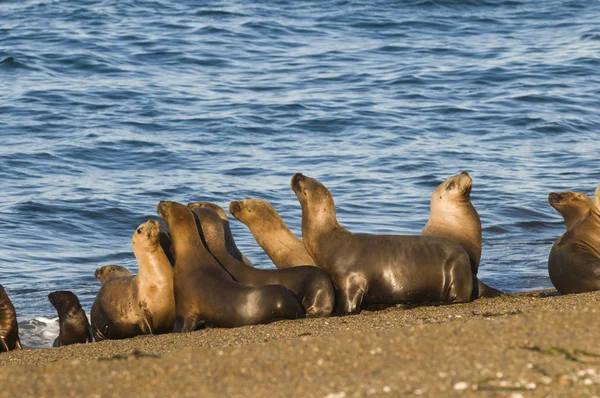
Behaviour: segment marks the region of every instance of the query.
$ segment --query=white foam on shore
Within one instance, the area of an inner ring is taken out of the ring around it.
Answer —
[[[43,317],[37,317],[33,318],[21,319],[18,321],[19,329],[19,336],[24,349],[29,349],[46,348],[51,347],[59,332],[59,328],[58,317],[51,318]]]

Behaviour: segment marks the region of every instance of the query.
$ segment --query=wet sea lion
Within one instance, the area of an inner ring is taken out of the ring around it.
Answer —
[[[0,352],[6,352],[17,349],[23,349],[19,338],[17,318],[15,309],[3,286],[0,284]]]
[[[58,312],[59,320],[59,334],[53,343],[53,347],[57,347],[79,343],[88,343],[93,341],[90,324],[86,315],[80,304],[77,296],[73,293],[69,291],[57,291],[48,294],[48,299]]]
[[[138,275],[110,279],[105,282],[98,293],[92,307],[91,315],[93,335],[96,341],[107,339],[119,339],[131,337],[141,334],[158,334],[172,331],[175,318],[175,301],[173,289],[173,269],[159,242],[160,227],[157,221],[151,219],[137,228],[132,237],[132,247],[138,263]]]
[[[586,194],[582,193],[567,191],[562,192],[551,192],[548,197],[548,203],[563,216],[567,230],[579,222],[582,218],[588,214],[594,202]]]
[[[278,268],[285,268],[302,265],[315,265],[314,261],[307,251],[302,240],[297,238],[290,230],[272,205],[266,201],[258,199],[246,199],[238,201],[231,201],[229,208],[230,213],[249,228],[256,241],[267,254],[276,266]]]
[[[302,237],[307,250],[318,266],[328,273],[338,291],[336,313],[359,313],[362,304],[386,304],[432,302],[458,303],[470,301],[473,289],[473,281],[468,254],[460,245],[446,239],[426,236],[379,235],[356,235],[339,225],[336,218],[334,199],[326,187],[315,179],[296,173],[291,180],[291,186],[302,206]]]
[[[220,206],[210,202],[190,202],[187,206],[191,208],[198,207],[205,208],[209,208],[216,212],[222,221],[222,223],[225,235],[225,242],[227,249],[231,256],[249,266],[253,266],[249,259],[244,255],[240,251],[237,246],[235,242],[231,231],[228,217],[224,210]]]
[[[192,208],[200,222],[200,228],[201,238],[211,253],[217,260],[233,277],[237,281],[243,284],[257,286],[273,284],[283,285],[293,293],[301,303],[307,317],[315,317],[330,316],[334,309],[335,301],[335,293],[332,282],[326,272],[314,266],[301,266],[284,269],[268,270],[249,267],[232,257],[229,253],[225,245],[224,231],[219,216],[211,208]]]
[[[191,209],[179,203],[174,202],[160,201],[156,209],[169,228],[173,242],[173,250],[176,261],[174,269],[174,282],[177,307],[174,332],[190,332],[201,326],[234,327],[253,324],[266,323],[280,319],[293,319],[303,316],[303,311],[296,297],[287,289],[280,285],[250,286],[236,282],[208,251],[200,239],[195,217]]]
[[[557,290],[563,294],[586,292],[600,290],[600,185],[595,192],[593,203],[588,213],[578,222],[567,230],[553,245],[549,255],[548,268],[550,279]]]
[[[116,265],[107,265],[97,268],[94,274],[95,279],[103,284],[110,280],[120,278],[132,276],[131,272],[126,268],[122,266]]]

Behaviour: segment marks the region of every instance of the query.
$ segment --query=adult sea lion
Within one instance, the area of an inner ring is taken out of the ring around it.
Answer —
[[[243,284],[257,286],[276,284],[282,285],[291,291],[301,303],[307,317],[315,317],[330,316],[334,309],[335,301],[335,294],[332,282],[326,272],[314,266],[301,266],[284,269],[268,270],[249,267],[232,257],[226,248],[223,227],[220,219],[216,212],[208,208],[192,208],[200,222],[200,229],[201,237],[210,252],[235,280]]]
[[[19,338],[17,318],[15,309],[3,286],[0,284],[0,352],[6,352],[17,349],[23,349]]]
[[[222,327],[234,327],[252,324],[266,323],[280,319],[291,319],[300,317],[304,314],[297,298],[287,289],[281,285],[249,286],[236,282],[208,251],[203,244],[199,235],[194,214],[191,209],[179,203],[174,202],[160,201],[156,209],[169,228],[173,242],[173,250],[176,261],[174,269],[174,281],[176,301],[176,319],[174,332],[190,332],[203,325]]]
[[[53,343],[53,347],[69,345],[79,343],[88,343],[93,341],[90,325],[87,317],[81,306],[77,296],[73,293],[69,291],[57,291],[48,294],[48,299],[58,312],[59,320],[59,334]]]
[[[132,237],[132,247],[138,263],[138,275],[110,279],[105,282],[98,293],[92,307],[91,315],[93,335],[96,341],[107,339],[119,339],[131,337],[141,334],[158,334],[172,331],[175,318],[175,301],[173,289],[173,270],[159,242],[160,227],[157,221],[151,219],[137,228]]]
[[[567,230],[554,244],[550,252],[548,263],[549,276],[556,289],[563,294],[586,292],[600,290],[600,185],[595,192],[593,203],[588,213],[578,222]]]
[[[562,192],[551,192],[548,197],[548,203],[562,215],[565,222],[566,228],[568,230],[588,214],[594,202],[586,194],[582,193],[567,191]]]
[[[97,268],[94,274],[95,279],[103,284],[110,280],[120,278],[132,276],[131,272],[126,268],[122,266],[116,265],[107,265]]]
[[[249,259],[243,254],[239,250],[235,242],[231,231],[228,217],[224,210],[219,205],[209,202],[190,202],[187,206],[193,209],[193,208],[198,207],[203,208],[207,208],[211,209],[216,212],[222,221],[222,223],[225,235],[225,241],[226,247],[228,251],[231,256],[249,266],[253,266]]]
[[[272,205],[266,201],[258,199],[246,199],[238,201],[232,201],[229,206],[230,213],[249,228],[256,241],[267,254],[276,266],[278,268],[285,268],[302,265],[315,265],[314,261],[307,251],[302,240],[297,238],[290,230]]]
[[[336,311],[340,313],[359,313],[362,304],[386,304],[432,302],[458,303],[470,301],[473,289],[473,281],[468,254],[460,245],[446,239],[427,236],[375,235],[356,235],[339,225],[336,218],[334,200],[326,187],[315,179],[296,173],[291,180],[291,186],[302,206],[302,237],[307,250],[318,266],[326,271],[332,279],[338,291]]]

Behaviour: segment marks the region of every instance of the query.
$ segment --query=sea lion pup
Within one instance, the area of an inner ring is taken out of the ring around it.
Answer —
[[[566,229],[568,230],[588,214],[594,202],[586,194],[582,193],[567,191],[562,192],[551,192],[548,197],[548,203],[562,215],[566,225]]]
[[[131,272],[126,268],[122,266],[116,265],[107,265],[97,268],[94,274],[95,279],[103,284],[110,280],[120,278],[132,276]]]
[[[470,301],[473,289],[473,281],[468,254],[459,244],[443,238],[424,236],[376,235],[356,235],[339,225],[336,218],[334,201],[328,189],[317,180],[296,173],[291,180],[291,186],[302,206],[302,237],[307,250],[318,266],[328,273],[338,291],[336,312],[344,314],[360,312],[361,304],[386,304],[432,302],[460,303]]]
[[[6,352],[17,349],[23,349],[19,338],[17,318],[15,309],[3,286],[0,284],[0,352]]]
[[[314,261],[307,251],[302,240],[297,238],[290,230],[272,205],[266,201],[258,199],[246,199],[238,201],[232,201],[229,206],[230,213],[249,228],[256,241],[267,254],[276,266],[278,268],[285,268],[302,265],[315,265]]]
[[[434,236],[451,240],[461,245],[469,255],[472,273],[476,277],[480,263],[482,243],[482,231],[480,217],[469,199],[472,187],[472,178],[466,171],[460,174],[451,177],[439,185],[433,193],[430,200],[430,217],[420,235],[425,236]],[[483,297],[496,297],[502,295],[501,291],[493,288],[476,279],[477,289],[473,289],[474,298]]]
[[[59,334],[53,343],[53,347],[57,347],[79,343],[88,343],[93,341],[90,325],[87,317],[81,306],[77,296],[73,293],[69,291],[57,291],[48,294],[48,299],[58,312],[59,320]]]
[[[96,341],[107,339],[120,339],[132,337],[141,334],[158,334],[172,331],[175,318],[175,301],[173,289],[173,269],[160,245],[159,238],[160,227],[157,221],[150,220],[136,228],[132,238],[132,247],[138,263],[138,274],[126,277],[114,278],[106,281],[100,289],[92,306],[91,317],[93,334]]]
[[[160,201],[157,207],[158,213],[168,226],[171,234],[176,262],[174,269],[174,281],[176,301],[176,313],[175,332],[190,332],[201,326],[234,327],[253,324],[266,323],[280,319],[291,319],[303,316],[303,311],[296,297],[287,289],[281,285],[249,286],[236,282],[208,251],[203,244],[199,235],[194,214],[188,207],[176,202]]]
[[[557,290],[563,294],[586,292],[600,290],[600,185],[595,192],[592,206],[587,215],[565,232],[554,244],[549,254],[548,267],[550,279]]]
[[[186,205],[192,209],[196,207],[207,208],[211,209],[216,212],[222,221],[222,223],[225,235],[225,241],[226,247],[230,255],[237,260],[242,262],[247,265],[253,267],[253,265],[247,257],[241,253],[237,246],[235,242],[231,231],[228,217],[224,210],[220,206],[210,202],[191,202]]]
[[[326,272],[314,266],[301,266],[284,269],[270,270],[251,268],[231,256],[226,248],[223,227],[220,219],[216,212],[208,208],[192,208],[199,220],[201,237],[210,252],[236,281],[247,285],[260,286],[272,284],[279,284],[290,290],[300,301],[307,317],[317,317],[330,316],[334,309],[335,301],[335,293],[332,282]]]

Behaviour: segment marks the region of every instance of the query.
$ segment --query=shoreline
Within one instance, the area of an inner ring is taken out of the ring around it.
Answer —
[[[435,306],[398,306],[351,316],[280,321],[265,325],[248,326],[232,329],[207,329],[185,334],[169,334],[62,347],[17,351],[0,354],[0,367],[9,381],[0,392],[0,396],[35,395],[158,396],[162,395],[205,396],[294,396],[337,397],[396,395],[410,394],[425,396],[557,396],[563,394],[600,397],[600,292],[561,296],[550,290],[518,293],[496,298],[480,299],[470,303]]]

